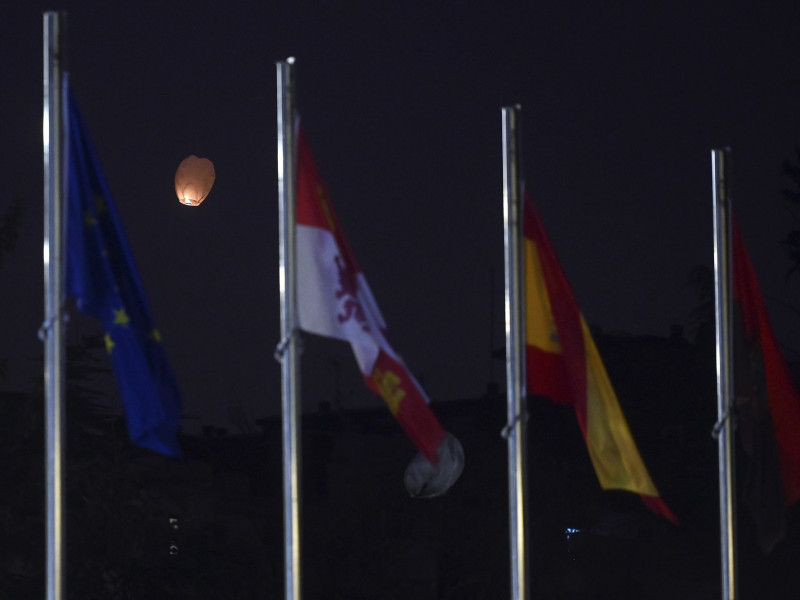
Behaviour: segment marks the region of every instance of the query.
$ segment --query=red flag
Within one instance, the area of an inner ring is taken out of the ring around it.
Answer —
[[[674,522],[678,519],[659,495],[641,458],[589,329],[581,314],[570,287],[531,200],[526,192],[524,213],[527,388],[529,393],[544,396],[574,408],[597,476],[603,489],[619,489],[638,493],[650,509]]]
[[[800,499],[800,397],[779,348],[768,318],[763,299],[752,264],[742,241],[737,222],[733,219],[732,249],[734,310],[735,320],[734,372],[736,397],[737,433],[748,464],[745,470],[744,499],[754,513],[759,544],[768,553],[783,536],[784,508]]]
[[[388,341],[385,323],[334,210],[302,129],[299,127],[297,151],[297,216],[298,308],[300,328],[311,333],[344,340],[350,343],[360,370],[370,388],[381,396],[396,419],[426,460],[412,463],[414,469],[422,468],[426,472],[423,476],[407,473],[406,482],[409,487],[409,475],[417,478],[412,495],[436,495],[445,491],[458,477],[463,467],[463,458],[459,442],[444,430],[429,406],[427,396]]]

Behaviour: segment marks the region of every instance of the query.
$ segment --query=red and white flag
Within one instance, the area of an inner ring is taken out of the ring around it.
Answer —
[[[406,473],[406,486],[411,494],[417,496],[434,496],[445,492],[457,479],[463,468],[463,452],[458,441],[443,429],[430,407],[425,393],[387,340],[385,323],[366,280],[357,262],[334,210],[302,130],[299,126],[297,138],[297,214],[296,241],[298,317],[300,328],[307,332],[350,342],[360,370],[368,386],[382,397],[401,426],[421,453],[412,463]]]

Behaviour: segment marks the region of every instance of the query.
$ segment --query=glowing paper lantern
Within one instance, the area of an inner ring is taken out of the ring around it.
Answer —
[[[177,197],[181,203],[190,206],[199,206],[208,195],[215,180],[215,171],[213,163],[208,159],[191,155],[183,160],[178,167],[175,174],[175,188]]]

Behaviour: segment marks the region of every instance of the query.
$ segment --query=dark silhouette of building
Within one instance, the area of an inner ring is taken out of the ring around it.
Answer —
[[[713,361],[704,345],[687,342],[677,329],[669,338],[595,333],[596,340],[643,458],[662,496],[682,520],[678,527],[649,512],[636,494],[600,490],[572,410],[542,398],[530,398],[528,423],[529,547],[533,599],[571,598],[706,598],[719,596],[719,521],[717,503],[716,443],[710,435],[716,416]],[[500,434],[506,419],[505,397],[490,385],[479,398],[433,402],[440,420],[464,445],[466,464],[460,480],[442,498],[410,499],[403,486],[403,472],[416,451],[379,399],[373,409],[337,410],[321,398],[319,412],[302,416],[302,541],[303,597],[309,600],[492,599],[509,597],[507,446]],[[68,465],[68,586],[74,598],[282,598],[283,590],[282,453],[279,416],[260,421],[261,433],[241,436],[210,427],[200,436],[182,436],[183,459],[168,459],[129,445],[123,424],[107,416],[70,423]],[[18,545],[2,552],[0,597],[41,597],[43,484],[41,466],[41,400],[31,395],[3,395],[0,399],[5,490],[0,511],[4,537]],[[747,514],[739,513],[739,580],[742,597],[795,599],[800,583],[795,567],[800,557],[800,523],[794,506],[787,537],[769,557],[758,552]]]

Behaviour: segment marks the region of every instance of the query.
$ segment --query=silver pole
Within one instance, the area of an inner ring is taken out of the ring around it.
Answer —
[[[731,203],[729,178],[730,166],[730,150],[712,150],[712,171],[714,226],[715,317],[718,421],[715,430],[718,441],[718,461],[720,506],[722,599],[727,600],[736,600],[735,469],[733,455],[733,441],[734,437],[732,412],[733,384],[731,310],[732,302]]]
[[[525,316],[524,311],[523,204],[522,183],[520,173],[521,154],[520,133],[520,106],[502,108],[504,231],[505,265],[505,304],[507,403],[507,415],[508,423],[504,431],[508,444],[509,510],[511,574],[511,596],[513,600],[523,600],[529,597],[527,573],[525,507],[527,494],[526,475],[526,458],[527,418],[524,349]]]
[[[64,373],[65,343],[63,311],[64,307],[64,288],[65,158],[65,124],[63,116],[64,100],[63,88],[66,28],[66,13],[44,12],[43,27],[44,48],[43,117],[44,184],[44,236],[43,253],[44,275],[44,323],[39,333],[44,342],[45,417],[46,537],[46,599],[61,600],[64,596],[65,537],[64,490],[65,418],[65,377]]]
[[[285,600],[299,600],[301,596],[301,568],[300,519],[301,498],[300,481],[300,455],[299,370],[296,305],[296,265],[295,246],[296,212],[296,155],[294,89],[294,58],[277,63],[278,196],[279,202],[279,237],[280,241],[279,280],[281,311],[281,341],[277,354],[282,366],[282,414],[285,568]]]

